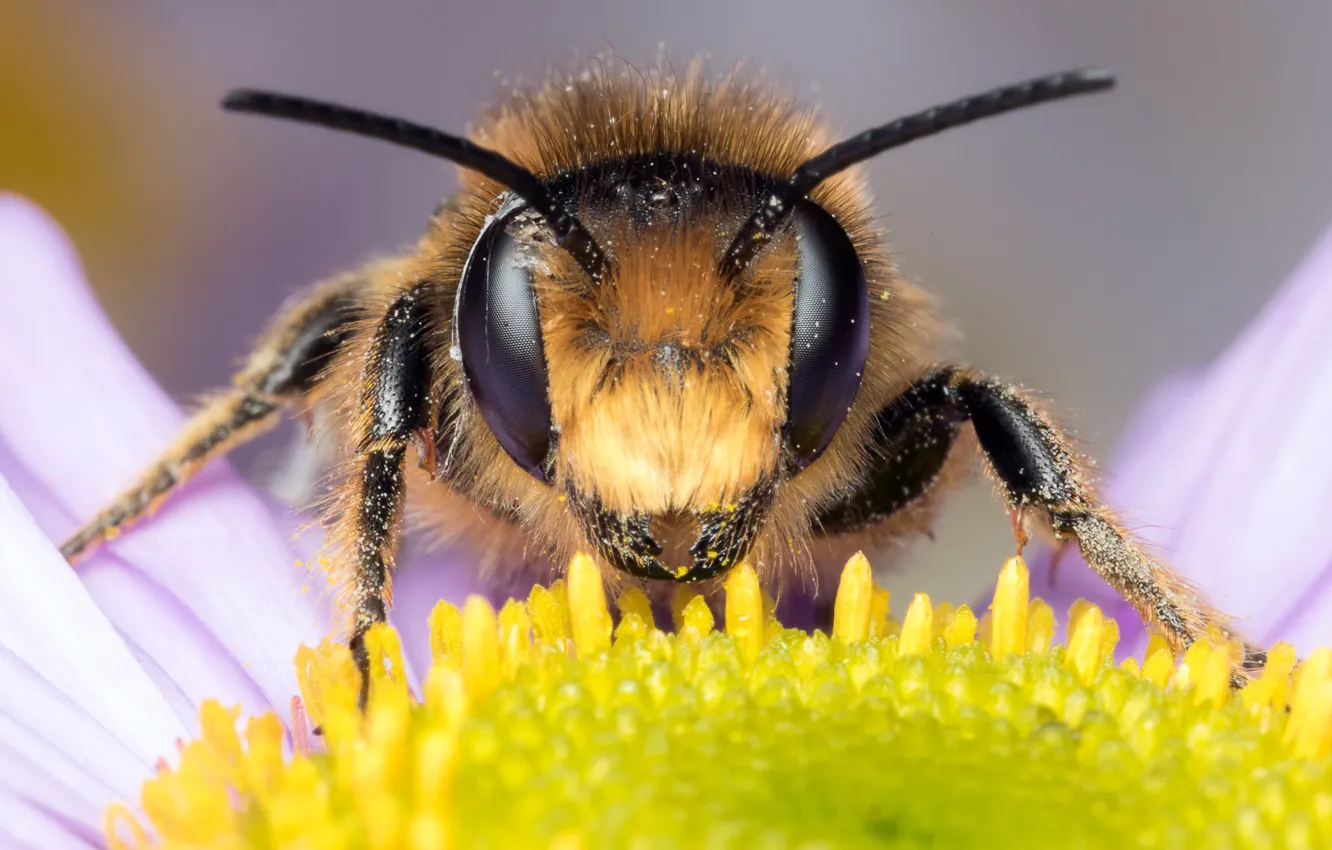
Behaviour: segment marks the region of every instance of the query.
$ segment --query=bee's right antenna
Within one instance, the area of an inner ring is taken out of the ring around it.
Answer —
[[[1037,78],[931,108],[869,130],[833,146],[802,164],[785,183],[780,184],[763,198],[758,208],[744,223],[722,258],[721,269],[723,276],[730,278],[740,273],[780,229],[790,215],[796,202],[827,178],[880,153],[918,139],[985,118],[1041,103],[1109,89],[1116,83],[1111,72],[1095,68],[1087,68]]]
[[[459,137],[402,119],[308,98],[258,90],[240,89],[228,94],[221,103],[224,110],[287,119],[386,141],[443,158],[480,173],[508,187],[542,215],[562,248],[570,253],[592,280],[599,283],[606,269],[606,256],[576,216],[553,198],[543,182],[533,173],[496,152]]]

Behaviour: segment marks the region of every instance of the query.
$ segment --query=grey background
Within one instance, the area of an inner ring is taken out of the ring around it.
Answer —
[[[102,85],[132,86],[150,119],[117,131],[153,158],[150,171],[177,199],[122,247],[127,257],[96,283],[111,316],[153,373],[182,400],[224,380],[262,321],[295,287],[416,237],[430,209],[455,186],[449,166],[371,143],[217,114],[214,101],[228,86],[253,84],[327,96],[460,130],[504,83],[539,77],[548,66],[611,49],[639,65],[652,64],[662,43],[678,67],[701,52],[720,70],[744,59],[765,66],[848,133],[959,95],[1066,67],[1098,63],[1121,74],[1118,92],[984,123],[884,156],[870,167],[874,191],[905,275],[930,289],[963,330],[966,360],[1043,391],[1090,451],[1106,458],[1140,397],[1165,375],[1203,365],[1243,326],[1332,217],[1330,3],[1266,4],[1196,0],[1109,2],[617,2],[415,2],[134,0],[115,4],[49,4],[42,26],[54,63],[95,44],[101,65],[80,78],[94,98]],[[1010,548],[1006,518],[985,484],[959,496],[937,531],[890,580],[899,608],[915,589],[967,600],[988,580]],[[260,472],[273,462],[261,451],[242,459]]]

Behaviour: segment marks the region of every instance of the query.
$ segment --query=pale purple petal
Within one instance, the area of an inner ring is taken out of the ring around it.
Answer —
[[[88,828],[96,828],[106,805],[116,799],[137,799],[138,788],[157,758],[173,753],[175,740],[187,732],[79,580],[30,517],[9,487],[0,479],[0,682],[0,787],[16,800]]]
[[[1332,641],[1332,446],[1328,434],[1332,409],[1332,231],[1328,232],[1264,311],[1211,367],[1193,379],[1177,381],[1148,405],[1125,442],[1105,489],[1108,501],[1122,510],[1129,524],[1173,566],[1202,589],[1218,607],[1236,617],[1241,631],[1260,645],[1290,639],[1302,652]],[[1033,591],[1064,605],[1078,595],[1109,603],[1124,625],[1137,619],[1072,556],[1060,568],[1057,591],[1048,591],[1043,565],[1033,579]],[[1141,631],[1125,628],[1125,652],[1141,650]]]
[[[0,786],[0,837],[5,848],[40,848],[44,850],[64,850],[68,848],[100,848],[104,843],[100,829],[95,830],[82,823],[70,821],[23,797],[11,793]]]
[[[90,593],[139,653],[155,662],[151,671],[191,716],[200,700],[212,696],[257,710],[273,706],[282,709],[296,689],[292,657],[299,644],[316,642],[324,630],[315,598],[301,590],[308,581],[263,503],[222,463],[203,472],[158,514],[95,555],[79,568]],[[109,326],[88,291],[71,247],[53,223],[24,200],[0,195],[0,287],[7,299],[0,317],[0,359],[25,367],[0,369],[0,462],[25,468],[27,489],[44,488],[48,494],[23,493],[42,502],[43,529],[56,540],[101,508],[171,441],[182,422],[181,414],[148,377]]]

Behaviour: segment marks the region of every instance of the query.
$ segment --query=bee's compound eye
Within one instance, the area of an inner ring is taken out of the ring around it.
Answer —
[[[455,308],[456,355],[460,355],[469,390],[493,435],[518,465],[542,481],[548,480],[548,458],[551,448],[551,410],[548,393],[548,373],[529,261],[522,254],[530,249],[511,234],[518,211],[492,221],[482,233],[467,261]]]
[[[860,386],[869,346],[870,328],[868,291],[863,266],[848,235],[832,216],[813,202],[802,201],[793,216],[799,248],[788,382],[786,442],[797,469],[803,469],[823,453],[847,415]]]

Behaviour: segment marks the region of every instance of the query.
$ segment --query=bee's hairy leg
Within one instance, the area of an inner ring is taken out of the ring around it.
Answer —
[[[856,532],[879,524],[924,495],[937,480],[949,458],[964,420],[960,413],[937,403],[937,390],[932,382],[922,381],[910,387],[876,414],[869,451],[869,460],[860,479],[841,498],[826,506],[816,515],[815,525],[823,535],[833,536]]]
[[[349,570],[345,597],[352,619],[349,645],[361,675],[361,706],[368,696],[369,660],[364,634],[375,624],[385,622],[391,599],[391,581],[401,527],[406,485],[405,464],[408,448],[428,426],[435,409],[431,396],[435,372],[431,359],[432,338],[439,326],[432,308],[434,285],[428,280],[409,285],[397,295],[369,337],[360,378],[358,408],[354,421],[356,450],[331,518],[332,536],[340,549],[339,559]]]
[[[970,421],[990,473],[999,482],[1010,511],[1045,518],[1058,540],[1076,542],[1084,560],[1149,622],[1159,627],[1177,655],[1212,628],[1238,640],[1224,616],[1209,605],[1195,589],[1145,553],[1100,502],[1085,477],[1081,463],[1058,427],[1018,390],[961,367],[945,367],[921,377],[880,414],[880,422],[898,430],[881,429],[889,451],[882,453],[878,471],[864,479],[874,485],[834,506],[832,518],[887,517],[909,494],[925,490],[939,471],[958,424]],[[1242,687],[1249,673],[1265,662],[1263,651],[1248,646],[1232,672],[1232,685]]]
[[[310,398],[329,359],[350,336],[360,312],[358,294],[363,282],[359,276],[346,276],[316,286],[281,311],[261,337],[231,387],[216,394],[191,417],[173,443],[115,500],[62,544],[61,552],[72,564],[144,516],[152,513],[170,494],[212,460],[222,456],[274,426],[287,406]]]

